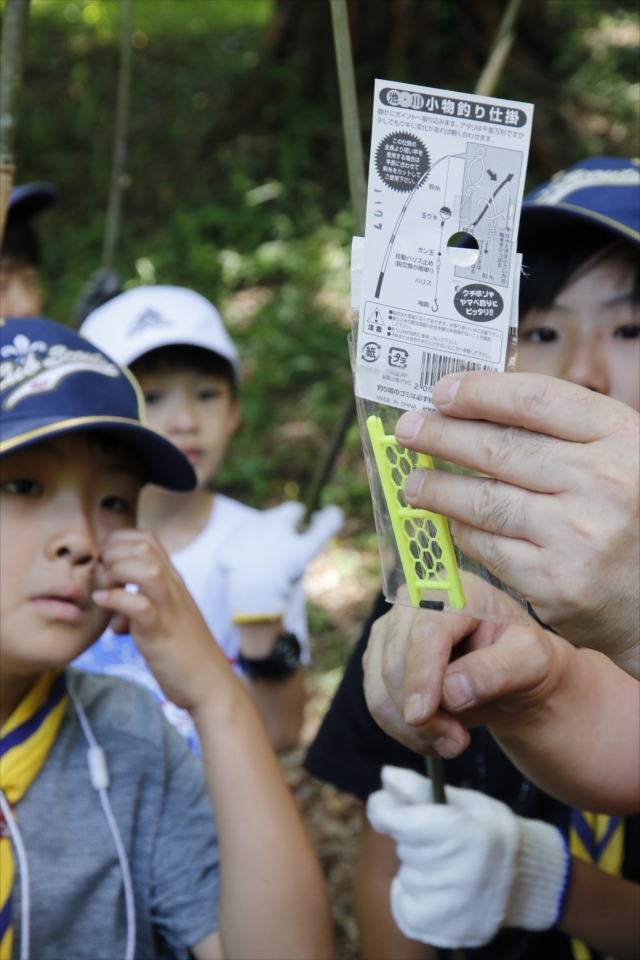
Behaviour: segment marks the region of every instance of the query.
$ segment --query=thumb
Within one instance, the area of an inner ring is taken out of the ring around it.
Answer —
[[[522,709],[533,704],[542,693],[547,692],[555,673],[556,650],[551,636],[535,623],[525,628],[510,625],[500,642],[472,651],[450,664],[444,675],[442,705],[449,712],[456,713],[479,707],[495,705],[515,709]]]

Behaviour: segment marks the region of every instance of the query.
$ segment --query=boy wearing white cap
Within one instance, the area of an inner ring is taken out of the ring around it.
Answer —
[[[139,525],[156,531],[196,601],[213,636],[247,684],[276,750],[286,749],[296,742],[302,720],[304,682],[301,664],[308,661],[307,626],[300,579],[308,563],[341,527],[342,516],[337,507],[326,508],[313,517],[310,529],[301,535],[296,528],[303,511],[301,504],[287,503],[263,513],[212,491],[210,485],[223,460],[228,442],[241,421],[236,389],[240,375],[239,355],[217,311],[207,299],[188,289],[166,286],[141,286],[128,291],[90,313],[79,332],[121,364],[130,365],[144,392],[149,423],[169,437],[190,460],[198,480],[194,491],[177,495],[150,485],[140,500]],[[131,638],[116,637],[109,630],[76,664],[83,669],[121,675],[150,688],[171,720],[199,751],[190,718],[168,701],[156,683]]]

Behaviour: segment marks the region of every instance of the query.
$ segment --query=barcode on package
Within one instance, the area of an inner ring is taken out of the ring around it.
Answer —
[[[464,371],[497,371],[496,365],[478,363],[436,353],[423,352],[422,356],[420,385],[422,389],[431,389],[443,377],[449,374]]]

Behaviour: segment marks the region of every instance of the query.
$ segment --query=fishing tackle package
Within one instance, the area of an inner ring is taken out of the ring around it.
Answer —
[[[526,601],[457,547],[452,539],[447,518],[409,505],[403,493],[406,479],[416,467],[468,474],[472,471],[402,447],[394,437],[395,422],[406,409],[435,410],[430,397],[437,381],[450,373],[469,370],[515,371],[519,280],[522,263],[516,244],[533,110],[532,105],[377,80],[375,90],[365,238],[354,237],[352,248],[352,330],[349,342],[356,401],[381,556],[384,591],[390,601],[493,621],[528,623]],[[478,588],[480,579],[495,589]],[[505,594],[518,602],[505,602]]]

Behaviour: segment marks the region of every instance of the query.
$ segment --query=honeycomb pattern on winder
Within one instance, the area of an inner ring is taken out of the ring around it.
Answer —
[[[466,602],[447,521],[443,516],[429,511],[412,507],[407,503],[404,493],[404,483],[414,468],[433,468],[433,461],[428,455],[416,453],[401,446],[392,434],[385,434],[381,418],[371,415],[366,423],[385,500],[412,605],[438,604],[437,609],[445,609],[444,602],[439,600],[423,600],[422,592],[447,591],[450,608],[464,609]]]
[[[442,559],[443,553],[438,541],[438,532],[433,520],[418,516],[403,519],[402,524],[409,551],[414,561],[414,571],[419,580],[432,581],[436,579],[448,580],[448,572]],[[397,444],[387,446],[385,453],[391,467],[389,474],[395,487],[397,501],[402,509],[408,507],[404,494],[404,483],[409,475],[418,465],[418,454]]]

